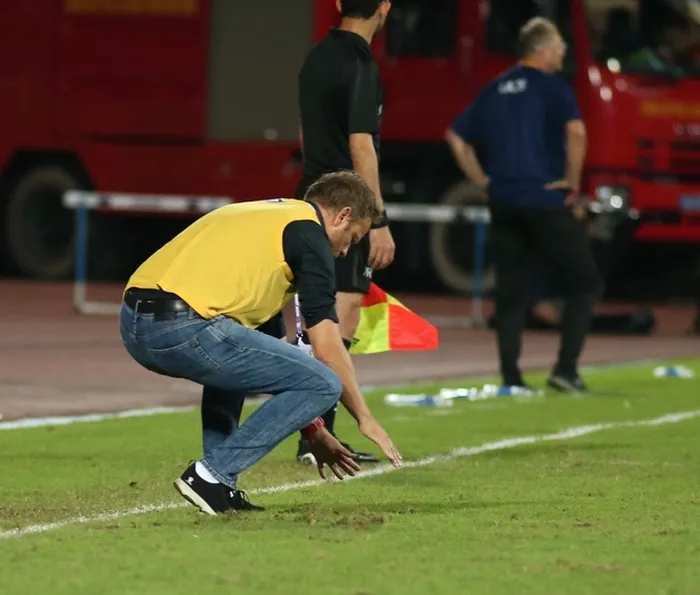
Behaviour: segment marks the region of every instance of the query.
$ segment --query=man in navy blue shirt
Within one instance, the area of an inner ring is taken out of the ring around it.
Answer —
[[[577,202],[586,148],[586,132],[573,93],[565,81],[555,74],[562,67],[566,46],[556,26],[546,19],[536,18],[523,25],[519,38],[521,61],[482,89],[473,102],[456,119],[445,135],[456,161],[467,177],[487,191],[491,216],[492,252],[497,279],[496,298],[498,342],[501,372],[505,385],[525,386],[518,364],[521,348],[521,337],[526,317],[531,262],[538,255],[547,259],[557,270],[567,291],[559,356],[548,381],[551,387],[567,392],[584,392],[586,387],[578,372],[578,362],[592,317],[595,301],[603,291],[603,282],[595,263],[586,234],[570,207]]]

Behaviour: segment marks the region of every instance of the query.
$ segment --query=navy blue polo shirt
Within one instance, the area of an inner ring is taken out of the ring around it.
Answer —
[[[475,148],[486,173],[489,177],[489,195],[491,200],[528,207],[548,207],[562,204],[566,194],[558,190],[546,190],[545,185],[565,177],[566,167],[566,125],[568,121],[582,119],[572,91],[567,83],[558,76],[525,65],[518,65],[503,73],[484,87],[474,100],[453,122],[452,130],[466,142]]]

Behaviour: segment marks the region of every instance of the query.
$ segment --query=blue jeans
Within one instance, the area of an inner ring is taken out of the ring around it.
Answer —
[[[121,336],[125,347],[134,360],[151,371],[170,377],[187,379],[204,386],[202,412],[204,457],[201,462],[217,480],[234,489],[238,475],[264,457],[285,439],[305,426],[336,404],[341,395],[342,385],[336,374],[327,366],[294,346],[258,331],[244,327],[224,316],[207,321],[191,310],[159,317],[138,313],[123,304],[120,319]],[[239,428],[238,421],[246,394],[271,394],[271,398],[252,413]]]

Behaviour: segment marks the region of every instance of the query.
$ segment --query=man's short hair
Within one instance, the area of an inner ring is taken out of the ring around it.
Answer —
[[[518,52],[520,57],[525,57],[534,54],[540,47],[548,42],[557,30],[556,25],[551,21],[542,17],[535,17],[526,22],[520,30],[518,41]]]
[[[369,218],[374,222],[378,220],[381,214],[377,205],[375,194],[369,186],[360,175],[353,171],[347,170],[342,170],[337,172],[326,174],[321,177],[308,188],[305,196],[305,200],[311,201],[325,208],[338,211],[349,206],[352,210],[354,221]]]
[[[341,17],[358,18],[368,20],[372,18],[376,13],[379,7],[385,0],[341,0]]]

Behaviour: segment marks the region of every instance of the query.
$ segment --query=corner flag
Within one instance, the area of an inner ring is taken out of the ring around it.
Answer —
[[[368,354],[389,351],[430,350],[438,348],[439,339],[437,328],[407,308],[395,298],[385,292],[372,282],[368,295],[364,296],[358,328],[350,352],[352,354]]]

